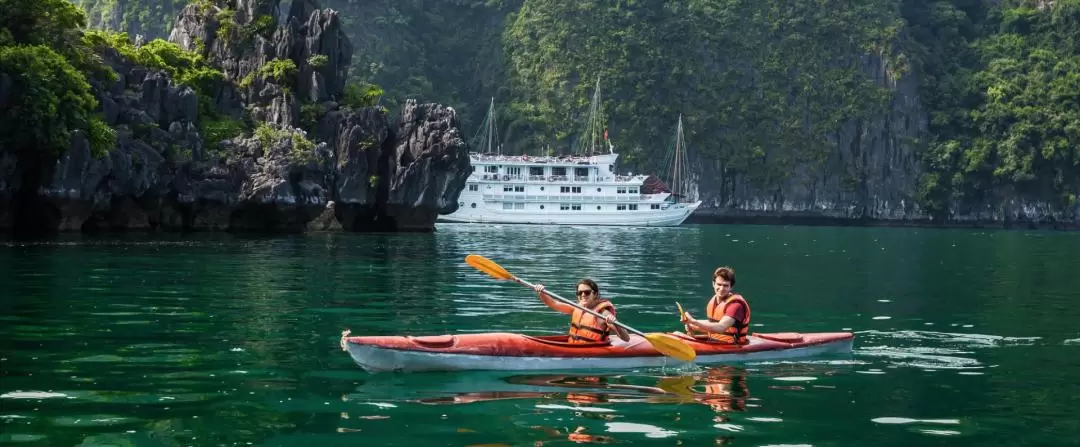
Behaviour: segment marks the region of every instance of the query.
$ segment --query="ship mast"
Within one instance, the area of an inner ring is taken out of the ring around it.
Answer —
[[[473,138],[472,142],[479,145],[477,152],[483,154],[494,152],[500,156],[502,144],[499,142],[494,103],[494,98],[492,97],[487,114],[482,124]]]
[[[596,82],[592,99],[589,107],[584,134],[584,138],[580,138],[581,143],[578,151],[588,155],[593,155],[597,154],[607,138],[601,111],[600,77],[597,76]],[[613,152],[609,146],[609,151]]]
[[[678,202],[682,192],[680,186],[681,175],[682,177],[681,155],[683,140],[683,131],[682,116],[680,113],[678,121],[676,133],[675,152],[674,157],[672,177],[672,191],[676,194],[675,201]]]

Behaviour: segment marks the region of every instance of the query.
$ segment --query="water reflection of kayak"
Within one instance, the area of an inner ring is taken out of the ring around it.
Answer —
[[[678,366],[685,363],[660,353],[642,337],[633,334],[629,342],[575,344],[567,343],[567,336],[534,336],[511,333],[490,333],[424,336],[351,336],[342,335],[341,345],[359,366],[370,371],[530,370],[609,369]],[[712,342],[676,333],[671,334],[685,341],[698,353],[693,363],[700,365],[799,358],[832,354],[850,354],[854,335],[848,332],[829,333],[801,333],[751,334],[746,345]]]

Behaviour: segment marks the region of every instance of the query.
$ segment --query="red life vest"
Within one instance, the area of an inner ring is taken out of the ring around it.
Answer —
[[[607,341],[609,332],[609,328],[606,320],[585,312],[579,309],[575,308],[572,317],[569,338],[569,343],[594,343]],[[592,310],[597,313],[602,313],[606,310],[615,313],[615,307],[609,300],[601,300],[599,304]]]
[[[737,302],[742,304],[746,311],[745,318],[741,321],[737,321],[731,326],[727,328],[723,334],[709,333],[710,337],[722,341],[729,341],[736,344],[744,344],[747,342],[746,337],[748,333],[751,319],[750,307],[748,303],[741,295],[732,293],[724,301],[719,300],[714,296],[709,302],[706,309],[708,321],[716,323],[720,321],[725,315],[727,307]]]

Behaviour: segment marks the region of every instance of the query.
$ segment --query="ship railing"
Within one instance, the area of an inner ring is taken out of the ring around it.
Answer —
[[[643,181],[646,176],[605,176],[593,178],[586,176],[574,176],[571,182],[570,176],[562,175],[545,176],[539,175],[513,175],[485,173],[480,175],[480,179],[486,181],[506,181],[511,182],[515,181],[552,182],[587,183],[617,183]]]
[[[535,195],[520,193],[505,193],[501,194],[487,193],[482,195],[485,200],[497,201],[544,202],[575,203],[591,203],[602,202],[637,203],[646,204],[659,202],[649,202],[643,201],[641,196],[629,194],[613,196],[568,195],[570,194],[556,195]]]

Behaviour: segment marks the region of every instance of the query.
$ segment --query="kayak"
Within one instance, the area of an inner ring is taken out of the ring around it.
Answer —
[[[503,332],[425,336],[349,336],[346,331],[341,337],[341,346],[361,368],[371,372],[392,371],[404,372],[478,370],[534,370],[611,369],[677,366],[688,363],[661,354],[643,337],[632,334],[628,343],[614,337],[611,343],[568,343],[567,335],[539,336]],[[837,354],[851,354],[854,336],[851,332],[815,333],[756,333],[748,336],[748,343],[743,345],[715,342],[673,331],[670,335],[688,343],[697,354],[694,364],[708,364],[788,359]]]

